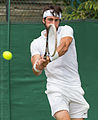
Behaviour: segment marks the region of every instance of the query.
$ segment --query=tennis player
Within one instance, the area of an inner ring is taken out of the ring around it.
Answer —
[[[81,83],[78,71],[77,54],[76,56],[75,40],[73,34],[73,30],[70,26],[66,25],[62,26],[59,26],[61,19],[61,15],[62,11],[60,7],[48,6],[50,7],[46,7],[43,11],[43,25],[44,23],[46,29],[41,32],[41,36],[38,38],[32,41],[30,48],[31,52],[31,60],[33,67],[32,69],[35,75],[40,75],[44,69],[47,77],[47,90],[44,92],[46,93],[50,104],[52,115],[56,120],[85,120],[83,119],[87,118],[87,113],[89,108],[89,104],[86,101],[83,96],[84,94],[84,92],[81,86]],[[53,58],[47,57],[45,60],[43,56],[45,52],[46,42],[47,32],[47,28],[48,28],[50,24],[54,24],[56,28],[57,32],[57,49],[55,54]]]

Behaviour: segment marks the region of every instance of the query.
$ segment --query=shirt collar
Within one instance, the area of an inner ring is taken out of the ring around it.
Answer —
[[[41,36],[46,39],[45,33],[46,35],[46,29],[41,32]],[[60,32],[60,28],[59,26],[57,33],[58,35]]]

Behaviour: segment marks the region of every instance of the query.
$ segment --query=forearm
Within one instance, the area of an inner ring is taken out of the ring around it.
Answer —
[[[59,55],[59,57],[63,55],[67,52],[68,48],[65,44],[60,44],[57,49],[57,51]]]
[[[40,60],[40,55],[34,55],[36,56],[32,56],[31,60],[32,66],[32,70],[35,75],[38,76],[42,73],[42,70],[39,70],[39,72],[35,70],[39,68],[38,67],[36,63],[38,60],[39,58]]]
[[[43,70],[47,65],[49,62],[49,58],[47,56],[47,59],[44,59],[42,56],[36,55],[32,57],[31,60],[33,67],[32,69],[35,75],[37,75],[37,76],[41,74]]]
[[[70,43],[71,45],[72,39],[71,37],[64,37],[66,38],[62,38],[59,46],[57,47],[57,51],[59,55],[60,56],[64,55],[67,51],[69,47]]]
[[[39,60],[37,59],[33,65],[33,70],[34,74],[38,76],[39,75],[41,74],[43,69],[44,69],[44,66],[41,66],[41,64],[39,64]]]

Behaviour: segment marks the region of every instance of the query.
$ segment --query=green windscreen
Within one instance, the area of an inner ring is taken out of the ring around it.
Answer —
[[[44,28],[44,25],[41,23],[42,19],[42,10],[45,6],[49,5],[53,5],[53,4],[52,0],[16,0],[1,0],[0,3],[0,120],[53,120],[55,119],[51,116],[51,112],[47,97],[45,93],[46,87],[46,79],[44,71],[43,72],[40,76],[35,76],[32,71],[31,57],[30,52],[30,43],[36,38],[40,36],[41,32]],[[85,97],[88,102],[90,106],[89,112],[87,120],[97,120],[98,118],[97,110],[98,106],[98,98],[97,94],[98,88],[98,52],[97,54],[98,48],[98,21],[90,21],[86,21],[82,20],[84,21],[68,21],[61,23],[61,25],[65,25],[65,24],[69,25],[73,28],[74,32],[75,42],[76,40],[76,46],[78,58],[80,78],[81,78],[82,86],[85,92]],[[12,52],[13,56],[12,60],[10,61],[3,59],[2,55],[3,51],[5,51],[8,50]],[[59,1],[55,4],[61,6],[62,8],[64,7],[63,2]]]
[[[30,43],[36,38],[40,36],[40,32],[44,29],[44,27],[41,23],[37,24],[11,24],[10,27],[10,43],[9,45],[8,43],[8,37],[7,39],[8,31],[8,25],[6,24],[0,24],[0,78],[0,120],[52,120],[54,119],[51,115],[50,107],[45,92],[46,86],[46,78],[44,72],[43,72],[41,76],[36,77],[33,73],[32,70],[30,51]],[[77,52],[78,56],[79,70],[80,75],[83,89],[85,90],[85,97],[89,104],[90,104],[89,117],[87,120],[97,120],[98,116],[97,112],[98,104],[97,105],[98,98],[97,94],[98,88],[98,73],[98,53],[97,55],[98,47],[97,48],[98,40],[98,22],[87,21],[83,21],[81,22],[69,22],[63,23],[60,25],[65,25],[66,24],[71,26],[74,30],[74,36],[75,36]],[[9,49],[10,44],[10,51],[12,52],[13,56],[12,61],[11,59],[10,63],[2,58],[2,52]]]

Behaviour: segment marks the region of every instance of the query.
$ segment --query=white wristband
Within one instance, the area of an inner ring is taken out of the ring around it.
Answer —
[[[51,62],[52,61],[58,58],[59,56],[58,52],[56,51],[55,55],[52,57],[50,57]]]
[[[36,68],[36,67],[38,60],[36,60],[34,66],[33,64],[33,68],[36,72],[40,72],[41,71]]]

